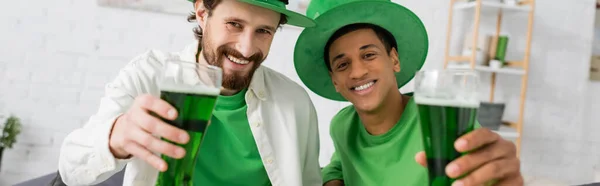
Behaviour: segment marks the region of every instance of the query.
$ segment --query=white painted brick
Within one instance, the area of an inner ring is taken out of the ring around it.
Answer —
[[[96,76],[101,76],[114,77],[118,74],[119,70],[125,66],[133,57],[109,57],[103,56],[99,57],[95,56],[90,56],[88,57],[80,58],[78,64],[79,64],[78,69],[94,74]]]
[[[84,84],[85,88],[99,89],[104,88],[106,84],[112,81],[117,77],[115,76],[111,77],[103,74],[91,72],[87,72],[84,80]]]
[[[13,148],[7,149],[4,150],[3,156],[3,160],[6,161],[27,161],[28,159],[28,155],[33,145],[21,144],[17,143],[13,145]]]
[[[26,162],[57,162],[58,156],[61,147],[57,145],[53,146],[24,145],[19,144],[15,144],[12,149],[6,149],[4,153],[3,160],[3,167],[9,166],[20,166],[19,163]],[[27,170],[22,170],[17,172],[23,172],[30,173],[33,171]],[[15,171],[15,169],[10,169],[10,171]]]
[[[42,84],[67,85],[82,85],[83,83],[84,72],[70,70],[66,71],[62,71],[48,70],[37,69],[36,72],[32,72],[31,83]]]
[[[29,9],[30,10],[39,10],[42,8],[36,8],[37,5],[31,5],[32,3],[17,1],[19,2],[2,2],[3,6],[0,6],[1,17],[7,16],[14,17],[26,18],[33,17],[41,17],[42,13],[41,11],[37,11],[28,12]]]
[[[54,147],[55,149],[59,149],[67,135],[73,131],[74,130],[68,130],[66,131],[58,131],[53,134],[54,144],[55,146],[59,146],[58,147]],[[84,125],[85,121],[81,120],[80,123],[81,123],[80,127],[82,127]],[[56,153],[57,157],[59,153]]]
[[[104,89],[99,89],[101,88],[95,89],[90,88],[82,91],[81,94],[80,101],[83,102],[99,102],[101,97],[104,96]]]
[[[95,38],[90,36],[95,36],[95,31],[92,26],[84,25],[78,26],[81,24],[77,24],[74,28],[71,33],[58,33],[55,35],[49,35],[47,43],[48,48],[47,49],[52,52],[60,51],[64,51],[80,53],[92,53],[96,50],[94,48],[97,42]]]
[[[82,85],[83,83],[84,72],[78,71],[66,71],[68,72],[64,72],[58,75],[58,80],[59,84],[64,85]]]
[[[30,69],[26,68],[10,68],[12,69],[8,69],[6,73],[4,73],[4,78],[5,78],[11,82],[16,83],[27,83],[29,82],[31,78],[30,79],[31,74]]]
[[[14,67],[20,68],[24,68],[23,62],[25,57],[25,52],[23,52],[25,48],[23,47],[15,46],[17,47],[2,45],[0,45],[0,51],[2,51],[2,57],[0,60],[0,62],[5,63],[7,68],[16,68]],[[4,41],[0,40],[3,43],[7,43],[10,41]]]
[[[17,143],[23,144],[38,145],[44,145],[49,146],[53,144],[54,143],[52,135],[49,135],[45,134],[38,130],[32,129],[34,128],[29,127],[27,130],[23,130],[19,135],[17,139]]]
[[[119,30],[114,30],[110,31],[102,31],[99,35],[99,39],[97,44],[95,47],[96,55],[104,57],[126,57],[132,55],[132,51],[135,51],[136,49],[141,50],[141,48],[123,48],[118,46],[124,46],[124,40],[123,31]],[[139,51],[134,53],[140,53]]]
[[[29,68],[33,68],[36,71],[53,71],[57,72],[72,71],[78,67],[79,59],[84,57],[87,55],[71,52],[28,52],[25,59],[25,63]]]
[[[9,171],[13,173],[15,173],[28,174],[30,177],[27,179],[32,179],[38,176],[44,175],[53,172],[57,171],[58,166],[58,158],[51,158],[40,161],[36,161],[16,162],[10,167],[12,167]],[[8,164],[4,166],[8,166],[11,164]]]
[[[34,146],[32,147],[27,155],[27,159],[30,161],[39,162],[47,161],[52,162],[57,162],[53,165],[57,167],[58,161],[58,156],[60,152],[60,143],[59,143],[52,146]]]
[[[66,86],[49,85],[41,84],[32,84],[30,92],[30,98],[37,102],[52,103],[56,104],[63,103],[71,103],[73,104],[78,102],[79,97],[79,93],[81,90],[81,88]]]
[[[3,78],[0,74],[0,90],[9,90],[10,88],[10,81],[5,78]],[[4,94],[0,94],[0,101],[2,97],[2,96],[6,96]]]
[[[6,186],[10,185],[14,185],[23,182],[27,180],[32,179],[38,176],[44,175],[45,174],[35,175],[27,174],[12,172],[10,172],[10,167],[2,166],[2,170],[0,173],[0,185],[6,185]],[[6,164],[1,164],[4,165]]]
[[[6,72],[8,67],[7,68],[7,64],[6,63],[8,62],[4,62],[0,61],[0,80],[4,79],[6,77],[3,77],[5,72]]]
[[[61,103],[57,105],[54,108],[57,113],[67,114],[65,115],[70,118],[83,119],[89,115],[90,113],[89,105],[85,104],[82,102],[73,104],[65,103]]]
[[[31,79],[31,83],[51,84],[55,83],[58,84],[58,76],[62,73],[52,70],[48,70],[36,69],[36,72],[32,72]]]
[[[6,89],[1,89],[4,90],[8,90],[6,91],[2,91],[0,98],[10,102],[22,100],[28,97],[29,89],[30,89],[30,85],[26,83],[15,83],[8,81],[4,81],[6,82],[2,82],[3,86],[6,86]],[[22,106],[25,107],[29,105],[12,105],[12,107],[18,107]]]
[[[67,131],[72,130],[81,126],[81,122],[79,117],[68,117],[72,114],[63,113],[52,111],[46,111],[44,112],[36,112],[33,116],[32,121],[31,119],[31,124],[35,126],[42,126],[45,128],[50,128],[54,130],[63,130]],[[50,132],[49,130],[44,132]]]
[[[69,0],[56,0],[51,3],[45,7],[47,7],[47,18],[49,23],[54,23],[58,24],[62,22],[72,22],[81,21],[83,15],[87,18],[91,17],[94,13],[95,8],[90,6],[82,7],[83,6],[76,7],[72,6],[75,1]],[[50,29],[61,29],[56,26]],[[92,1],[95,2],[97,1]]]

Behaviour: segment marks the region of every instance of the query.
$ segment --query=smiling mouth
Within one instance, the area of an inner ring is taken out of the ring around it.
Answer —
[[[250,61],[248,60],[246,60],[234,57],[230,55],[226,55],[227,58],[232,62],[237,63],[235,64],[245,65],[250,63]]]
[[[350,88],[352,89],[350,90],[356,91],[360,91],[365,90],[373,86],[377,81],[378,80],[372,80],[374,81],[370,81],[362,85]]]

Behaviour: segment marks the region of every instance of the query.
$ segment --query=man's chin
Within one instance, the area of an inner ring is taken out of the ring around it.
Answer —
[[[381,102],[375,99],[373,99],[369,97],[370,98],[357,98],[349,100],[354,106],[356,109],[366,113],[371,113],[377,110],[378,107]]]
[[[228,75],[226,74],[223,78],[223,87],[228,90],[237,91],[244,89],[248,87],[252,77],[248,76],[250,75],[245,76],[233,75]]]

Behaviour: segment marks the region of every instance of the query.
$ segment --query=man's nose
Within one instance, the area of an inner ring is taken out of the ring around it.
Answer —
[[[368,69],[364,62],[359,60],[355,60],[350,66],[350,70],[351,70],[350,74],[350,78],[355,79],[360,79],[364,77],[364,76],[368,74]]]
[[[255,50],[254,43],[255,45],[254,37],[253,33],[248,32],[244,32],[244,33],[239,35],[239,39],[236,45],[236,49],[246,58],[250,58],[256,51]]]

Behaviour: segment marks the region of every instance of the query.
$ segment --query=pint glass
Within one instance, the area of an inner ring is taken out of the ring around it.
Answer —
[[[160,97],[174,107],[178,113],[178,117],[174,120],[169,120],[163,119],[163,121],[186,131],[191,136],[187,144],[177,144],[185,149],[186,153],[184,157],[180,159],[172,158],[162,154],[161,158],[167,163],[167,170],[164,172],[160,172],[157,179],[156,186],[191,186],[193,182],[192,178],[197,154],[206,128],[210,120],[222,82],[222,70],[217,67],[190,62],[176,61],[170,61],[165,64],[162,75],[159,79]]]
[[[478,98],[478,76],[475,71],[467,70],[425,70],[417,73],[415,79],[415,85],[414,98],[417,105],[422,133],[422,137],[427,159],[427,165],[429,173],[429,185],[434,186],[450,186],[454,180],[449,178],[445,173],[445,166],[450,162],[461,156],[461,153],[457,152],[454,146],[455,141],[460,137],[468,132],[472,131],[476,122],[477,110],[479,106],[480,102]]]

